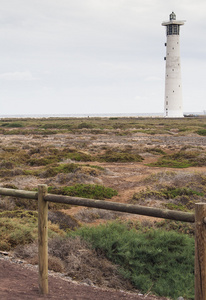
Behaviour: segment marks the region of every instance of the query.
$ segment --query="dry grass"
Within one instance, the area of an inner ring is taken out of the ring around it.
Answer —
[[[60,225],[59,226],[59,228],[65,230],[65,231],[74,230],[80,226],[79,222],[73,217],[64,213],[60,211],[49,211],[48,214],[48,221],[49,219],[52,223]]]
[[[105,258],[103,254],[96,251],[89,246],[90,245],[78,237],[72,238],[63,239],[57,238],[49,241],[49,269],[58,272],[64,272],[65,275],[70,277],[74,280],[85,282],[91,285],[96,285],[102,287],[106,287],[124,290],[134,290],[130,282],[124,279],[117,271],[118,266],[113,264]],[[36,243],[28,245],[15,247],[14,256],[26,260],[32,264],[38,264],[37,251],[37,245]]]
[[[76,215],[75,213],[75,218],[81,222],[90,223],[95,222],[93,221],[101,219],[106,220],[113,220],[118,218],[121,214],[122,213],[112,212],[107,210],[91,208],[86,208],[88,209],[84,209],[80,210]]]

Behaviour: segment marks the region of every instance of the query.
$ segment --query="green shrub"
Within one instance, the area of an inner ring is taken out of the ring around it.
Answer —
[[[116,195],[117,195],[117,191],[111,188],[108,188],[101,185],[83,184],[77,184],[73,186],[55,187],[49,187],[48,190],[49,193],[59,194],[64,195],[76,197],[90,198],[93,199],[99,199],[99,200],[107,198],[111,198]]]
[[[31,166],[43,166],[51,164],[59,161],[60,160],[56,157],[52,156],[47,156],[49,157],[36,158],[32,158],[28,160],[28,164]]]
[[[58,165],[50,166],[45,170],[41,173],[41,176],[46,178],[47,177],[51,177],[55,176],[60,173],[72,173],[76,171],[79,167],[79,165],[72,163],[68,163],[70,164],[62,164]]]
[[[119,151],[107,150],[105,153],[98,156],[97,155],[97,159],[100,161],[111,162],[140,162],[144,159],[138,154],[135,154],[127,152]]]
[[[203,136],[206,136],[206,129],[201,129],[196,132],[196,133]]]
[[[97,227],[84,227],[76,231],[76,234],[81,236],[88,242],[92,244],[95,249],[103,252],[108,259],[120,266],[120,271],[126,279],[130,280],[136,288],[140,289],[144,293],[150,290],[160,296],[170,297],[174,299],[180,296],[194,300],[194,239],[184,235],[173,232],[156,231],[151,230],[144,234],[133,229],[129,230],[126,225],[115,223],[111,223],[106,225],[102,225]]]
[[[17,122],[13,122],[9,123],[10,122],[6,122],[1,124],[2,127],[15,128],[23,127],[25,126],[21,123]]]
[[[180,188],[179,187],[177,188],[173,186],[166,186],[165,188],[161,188],[157,190],[152,190],[148,188],[145,190],[134,194],[132,199],[133,201],[137,201],[144,200],[150,198],[161,199],[165,199],[169,200],[170,199],[174,199],[181,196],[197,196],[203,197],[204,195],[204,193],[186,187]],[[178,198],[179,202],[181,198]]]
[[[206,164],[206,156],[204,152],[198,151],[182,151],[182,150],[178,152],[171,155],[165,155],[158,160],[158,161],[154,163],[148,164],[150,166],[166,167],[177,168],[185,168],[195,166],[205,166]]]
[[[92,129],[94,126],[94,125],[90,123],[83,122],[79,124],[77,128],[80,129],[84,129],[84,128],[88,129]]]
[[[21,211],[15,210],[17,211],[7,211],[0,213],[0,237],[1,235],[0,244],[0,250],[6,251],[10,250],[18,245],[23,245],[31,243],[37,240],[38,231],[37,216],[37,212],[27,211],[19,210]],[[49,223],[49,230],[48,231],[49,237],[54,237],[59,235],[62,236],[65,234],[63,230],[60,230],[58,225]]]
[[[150,148],[146,149],[146,153],[147,152],[154,154],[163,154],[164,156],[165,153],[162,149],[158,147],[153,147],[155,148]]]
[[[91,155],[81,152],[75,151],[77,152],[69,153],[67,154],[66,157],[73,160],[78,161],[83,161],[87,162],[88,161],[92,161],[93,159]]]

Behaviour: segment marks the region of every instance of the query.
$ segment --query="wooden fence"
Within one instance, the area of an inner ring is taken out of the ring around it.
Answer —
[[[48,194],[48,190],[47,185],[38,185],[38,192],[33,192],[20,190],[0,188],[0,195],[10,196],[35,200],[38,200],[38,255],[39,259],[38,263],[39,267],[39,285],[40,293],[44,294],[48,294],[48,202],[61,203],[73,205],[97,208],[135,214],[155,217],[179,221],[195,223],[195,300],[206,300],[206,204],[200,203],[195,204],[195,214],[164,209],[159,209],[148,207],[106,201],[58,195]]]

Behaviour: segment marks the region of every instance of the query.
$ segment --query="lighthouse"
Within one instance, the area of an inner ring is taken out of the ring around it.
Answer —
[[[172,12],[169,17],[169,20],[162,23],[162,26],[166,26],[166,30],[167,42],[165,43],[166,49],[166,56],[164,59],[166,60],[165,83],[165,88],[164,111],[164,116],[171,118],[179,118],[183,117],[183,112],[182,89],[181,73],[180,54],[180,43],[179,38],[180,30],[180,26],[183,25],[185,21],[180,21],[176,20],[176,16],[174,12]]]

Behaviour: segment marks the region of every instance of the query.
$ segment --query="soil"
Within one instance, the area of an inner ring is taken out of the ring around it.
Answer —
[[[39,293],[38,282],[38,272],[32,266],[32,269],[27,267],[23,264],[18,264],[4,258],[0,260],[0,296],[1,300],[23,300],[52,299],[59,300],[57,299],[80,300],[106,300],[119,300],[123,299],[128,300],[146,299],[149,300],[162,299],[162,300],[167,298],[158,298],[154,296],[146,295],[138,295],[131,293],[127,293],[122,291],[118,291],[107,289],[101,289],[97,287],[92,287],[84,284],[80,284],[63,279],[55,274],[55,276],[49,275],[49,295],[42,295]]]

